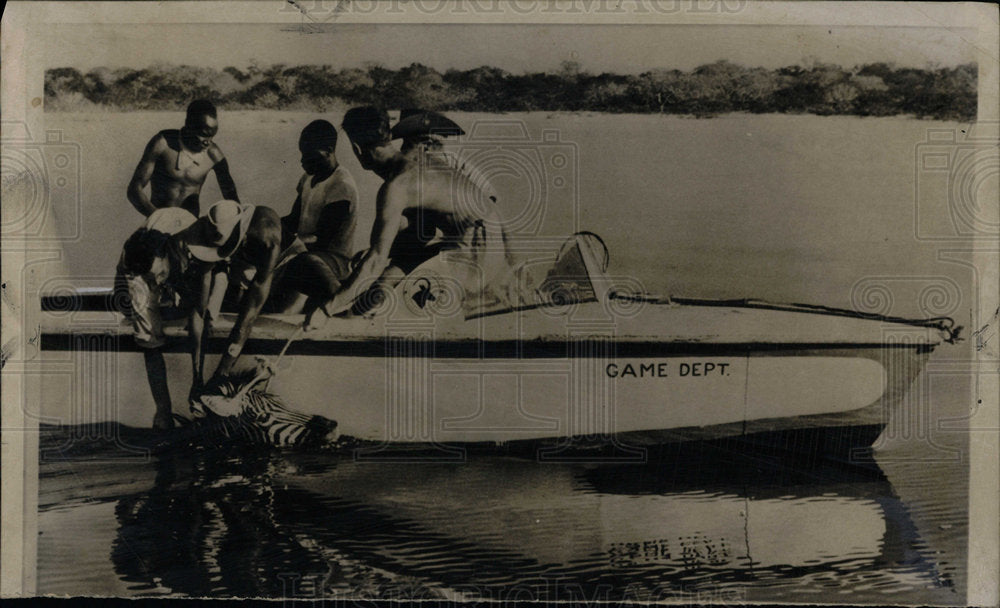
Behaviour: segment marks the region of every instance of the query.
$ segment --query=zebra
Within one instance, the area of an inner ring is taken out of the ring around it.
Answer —
[[[202,396],[190,403],[194,421],[185,421],[188,425],[195,424],[205,439],[212,436],[260,447],[291,448],[324,448],[336,446],[339,435],[337,422],[319,415],[307,415],[290,410],[278,395],[259,389],[258,385],[273,376],[273,370],[266,360],[258,358],[256,367],[232,374],[210,385]]]

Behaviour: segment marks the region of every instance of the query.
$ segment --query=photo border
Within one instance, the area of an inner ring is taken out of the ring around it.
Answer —
[[[999,44],[996,4],[864,2],[752,3],[741,0],[695,2],[550,0],[534,4],[524,1],[469,0],[455,4],[426,0],[389,0],[383,3],[344,0],[300,1],[267,0],[256,2],[8,2],[2,24],[3,121],[23,122],[32,133],[45,133],[41,105],[32,102],[42,97],[45,30],[52,24],[95,23],[232,23],[269,23],[316,27],[331,23],[419,24],[428,23],[740,25],[777,27],[812,25],[949,28],[976,30],[978,38],[971,42],[979,51],[979,121],[1000,121],[997,51]],[[40,394],[40,377],[36,374],[18,375],[33,364],[26,349],[27,361],[10,363],[3,369],[2,516],[2,550],[0,596],[11,597],[35,593],[35,554],[37,550],[38,435],[32,421],[25,418],[21,403]],[[996,373],[981,374],[975,399],[982,400],[975,424],[987,432],[970,432],[971,471],[970,476],[967,604],[996,606],[998,599],[1000,496],[998,489],[998,434],[990,430],[1000,428],[998,412],[999,381]],[[30,294],[31,261],[41,255],[57,255],[60,249],[10,241],[3,243],[4,289]],[[975,318],[990,318],[1000,292],[996,262],[1000,244],[994,240],[970,248],[982,283]],[[977,369],[997,370],[996,352],[977,350]],[[32,315],[26,310],[19,321],[22,337],[33,332]]]

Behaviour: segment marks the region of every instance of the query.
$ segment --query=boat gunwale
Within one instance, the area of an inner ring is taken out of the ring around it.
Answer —
[[[941,341],[951,344],[961,341],[960,333],[962,329],[950,316],[915,319],[863,312],[820,305],[793,303],[778,303],[754,299],[705,299],[643,295],[626,295],[610,292],[607,299],[679,308],[706,307],[773,311],[865,320],[938,331]],[[645,344],[674,345],[710,344],[714,346],[760,350],[781,350],[789,348],[830,347],[873,348],[917,346],[932,349],[940,343],[932,340],[907,344],[892,344],[877,342],[824,341],[820,342],[777,342],[755,341],[722,342],[706,339],[691,338],[652,340],[627,336],[610,336],[610,343],[637,345]],[[121,314],[114,306],[112,288],[90,288],[87,293],[42,295],[41,311],[65,314],[75,312],[105,312]],[[66,346],[58,347],[52,339],[52,335],[130,335],[127,327],[106,325],[100,331],[92,325],[81,326],[79,331],[69,328],[50,328],[43,325],[41,329],[43,350],[72,350]],[[516,340],[442,336],[431,339],[436,344],[488,344],[583,343],[588,338],[572,340],[565,336],[552,335]],[[483,312],[465,316],[465,320],[471,322],[506,314],[565,307],[574,305],[600,303],[596,298],[581,298],[568,302],[547,302]],[[301,343],[383,343],[389,336],[367,337],[328,334],[305,338]],[[301,321],[302,315],[265,314],[260,317],[285,323],[291,327]],[[252,335],[249,342],[260,343],[269,341],[284,342],[285,338]],[[187,337],[183,335],[171,336],[167,340]]]
[[[883,352],[912,349],[918,354],[931,353],[938,344],[925,342],[787,342],[779,343],[757,342],[653,341],[631,341],[592,337],[572,340],[530,340],[434,339],[425,341],[428,347],[423,353],[406,348],[406,356],[439,360],[456,359],[573,359],[702,356],[729,357],[760,356],[798,356],[812,352],[829,354],[832,350],[853,353],[860,351]],[[404,336],[387,336],[383,337],[345,340],[333,338],[295,341],[288,349],[287,354],[303,356],[324,356],[346,358],[395,357],[402,356],[403,348],[394,353],[392,339],[408,339]],[[51,352],[68,352],[84,350],[105,350],[106,340],[126,337],[130,334],[101,331],[51,332],[43,330],[40,339],[41,350]],[[288,341],[282,338],[250,337],[242,351],[247,354],[277,355]],[[187,353],[190,347],[186,335],[168,336],[160,351],[168,353]],[[220,354],[226,350],[228,337],[213,336],[208,339],[206,354]],[[125,340],[113,346],[115,352],[143,352],[147,350],[130,340]],[[588,345],[598,345],[603,348],[587,348]],[[419,341],[410,337],[409,342]]]

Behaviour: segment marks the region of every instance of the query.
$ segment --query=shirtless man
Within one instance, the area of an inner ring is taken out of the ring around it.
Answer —
[[[329,317],[347,311],[359,295],[375,281],[390,282],[405,274],[394,264],[391,254],[397,235],[412,217],[425,224],[419,228],[426,236],[440,230],[441,251],[446,252],[450,274],[464,286],[466,300],[473,298],[495,279],[510,270],[501,219],[488,184],[457,167],[439,154],[425,154],[419,146],[406,155],[392,146],[388,114],[383,110],[369,106],[354,108],[346,113],[342,125],[363,168],[373,171],[385,180],[377,195],[375,221],[372,229],[370,246],[353,272],[333,298],[308,316],[305,329],[314,330],[325,325]]]
[[[213,139],[218,130],[217,112],[215,106],[207,100],[194,100],[188,107],[184,126],[180,129],[169,129],[161,131],[150,140],[128,186],[127,195],[130,202],[140,213],[147,216],[157,209],[168,207],[182,207],[196,217],[200,215],[199,194],[209,172],[214,170],[224,199],[238,200],[235,185],[229,171],[227,160]],[[151,188],[148,196],[145,190],[148,184]]]

